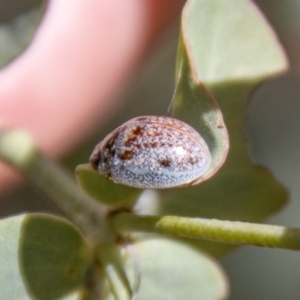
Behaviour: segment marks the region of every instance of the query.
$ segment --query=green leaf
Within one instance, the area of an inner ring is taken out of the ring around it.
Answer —
[[[175,241],[166,239],[160,239],[156,237],[155,239],[149,239],[135,243],[135,258],[129,256],[126,265],[129,274],[133,274],[134,265],[133,260],[137,260],[140,265],[142,271],[141,284],[138,294],[138,299],[146,300],[150,299],[179,300],[185,299],[194,300],[204,300],[225,299],[228,292],[227,281],[223,272],[217,263],[212,259],[206,255]]]
[[[19,244],[19,240],[21,233],[21,228],[25,215],[14,217],[3,220],[0,221],[0,288],[0,299],[23,300],[30,299],[25,286],[23,282],[19,267],[19,259],[18,254]]]
[[[199,132],[206,142],[209,148],[211,154],[212,160],[209,168],[205,174],[191,184],[196,185],[214,175],[223,164],[227,156],[229,145],[227,129],[224,123],[222,114],[214,98],[210,95],[202,84],[192,76],[193,71],[189,64],[189,59],[184,49],[183,40],[180,38],[178,53],[178,62],[179,68],[178,79],[179,81],[176,96],[176,100],[173,109],[173,116],[188,123]]]
[[[76,289],[83,282],[88,260],[88,249],[82,236],[78,230],[68,222],[62,219],[51,216],[41,215],[32,215],[25,218],[22,226],[20,244],[19,248],[20,264],[24,279],[29,291],[38,299],[55,299],[64,295]]]
[[[88,250],[84,240],[81,234],[75,227],[65,220],[54,216],[42,214],[27,214],[5,219],[0,222],[0,264],[1,268],[0,277],[0,299],[20,300],[35,299],[47,300],[48,299],[58,299],[76,290],[82,283],[87,266],[88,260]],[[75,295],[70,295],[65,299],[75,299]]]
[[[186,5],[183,12],[182,21],[181,39],[178,55],[178,66],[182,65],[183,69],[176,100],[174,107],[174,115],[195,127],[207,140],[214,157],[215,152],[219,153],[218,144],[214,144],[210,121],[212,112],[207,110],[208,104],[201,103],[207,101],[204,85],[215,98],[220,106],[229,134],[230,150],[225,164],[216,175],[200,185],[189,188],[173,190],[164,196],[159,213],[163,214],[198,217],[259,222],[277,211],[285,204],[287,197],[286,189],[278,183],[266,169],[253,165],[249,157],[248,144],[243,130],[246,102],[256,84],[270,76],[285,71],[287,67],[286,58],[274,34],[261,14],[251,1],[243,0],[238,1],[232,0],[221,1],[217,0],[190,0]],[[232,248],[229,246],[205,242],[188,241],[195,245],[201,247],[215,255],[220,255]],[[215,140],[219,139],[215,134]]]
[[[0,68],[7,64],[21,53],[30,43],[44,13],[46,1],[18,1],[12,0],[7,3],[3,0],[0,4]]]
[[[77,166],[76,170],[76,174],[77,180],[82,188],[92,197],[101,202],[105,204],[114,206],[131,207],[135,202],[142,191],[143,190],[115,183],[104,176],[100,174],[92,168],[90,164],[85,164]]]
[[[236,1],[234,0],[223,1],[213,0],[190,0],[185,7],[182,16],[182,33],[185,45],[188,49],[191,66],[194,70],[193,76],[200,80],[206,85],[210,83],[223,84],[236,81],[249,80],[253,81],[252,85],[267,77],[283,71],[287,68],[287,61],[284,52],[273,31],[253,1],[247,0]]]

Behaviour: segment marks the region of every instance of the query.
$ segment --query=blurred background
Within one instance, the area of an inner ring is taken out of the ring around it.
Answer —
[[[300,227],[300,158],[300,44],[300,1],[296,0],[283,1],[279,0],[260,0],[256,1],[274,28],[286,50],[291,66],[291,71],[287,74],[264,83],[256,89],[248,104],[248,109],[245,115],[245,129],[250,140],[249,149],[254,162],[267,167],[273,172],[277,179],[287,187],[290,193],[290,201],[283,211],[269,219],[267,223]],[[143,63],[132,85],[122,97],[115,108],[115,115],[88,143],[64,159],[64,163],[72,172],[77,164],[87,162],[90,153],[98,140],[116,127],[132,117],[143,115],[161,115],[165,114],[173,93],[174,83],[174,66],[179,26],[178,22],[170,28],[152,54]],[[287,300],[300,299],[300,286],[299,282],[300,258],[299,252],[253,247],[243,247],[220,260],[230,280],[231,290],[230,299],[258,299]],[[50,204],[41,194],[30,186],[22,186],[16,190],[0,195],[0,217],[27,211],[56,211],[55,207]],[[6,15],[0,9],[2,21]]]

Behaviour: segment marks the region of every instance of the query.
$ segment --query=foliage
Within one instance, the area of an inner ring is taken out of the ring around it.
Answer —
[[[19,169],[58,205],[69,220],[43,214],[25,214],[5,219],[0,222],[0,238],[2,247],[0,251],[0,297],[6,299],[133,299],[138,291],[140,299],[181,299],[187,296],[191,299],[225,299],[228,295],[227,279],[214,257],[223,255],[232,249],[232,244],[247,244],[294,249],[300,249],[298,229],[267,225],[251,224],[245,222],[260,222],[283,206],[287,198],[286,191],[266,169],[253,165],[248,156],[248,145],[243,130],[243,116],[246,102],[253,88],[261,81],[286,70],[287,64],[284,54],[274,34],[259,11],[252,2],[245,0],[239,1],[191,0],[186,3],[182,15],[177,62],[177,86],[173,108],[173,116],[192,125],[206,139],[212,155],[211,167],[196,186],[159,192],[159,202],[146,210],[147,217],[139,215],[136,206],[142,191],[134,188],[115,184],[93,170],[89,164],[77,166],[76,173],[81,189],[74,182],[62,169],[38,152],[31,140],[25,133],[17,131],[7,131],[0,136],[0,157]],[[162,237],[157,234],[176,236],[176,238]]]

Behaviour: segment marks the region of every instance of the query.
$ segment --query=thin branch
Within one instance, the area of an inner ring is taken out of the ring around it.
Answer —
[[[133,299],[133,292],[130,286],[130,283],[124,268],[122,257],[120,252],[120,248],[118,245],[111,243],[104,243],[99,245],[98,252],[98,256],[109,283],[111,291],[114,296],[115,300],[129,300]]]
[[[282,248],[294,250],[300,250],[300,229],[271,225],[232,221],[226,221],[213,219],[191,218],[172,216],[141,216],[123,212],[117,214],[112,217],[112,225],[118,233],[139,232],[147,232],[156,233],[181,237],[186,237],[230,244],[245,245],[250,245],[266,247]]]
[[[18,169],[56,204],[69,218],[83,230],[88,237],[95,242],[102,240],[103,236],[107,236],[108,230],[106,225],[105,218],[107,212],[105,207],[88,196],[76,183],[68,173],[58,166],[54,164],[51,160],[44,156],[36,149],[32,140],[25,132],[19,131],[0,132],[0,158]]]

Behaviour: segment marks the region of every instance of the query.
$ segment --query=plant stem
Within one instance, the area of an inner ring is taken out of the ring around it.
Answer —
[[[140,216],[129,213],[122,212],[117,214],[112,217],[112,225],[118,233],[139,232],[149,232],[189,238],[200,239],[231,244],[248,245],[282,248],[296,250],[300,250],[300,229],[279,226],[233,221],[226,221],[213,219],[191,218],[172,216]]]
[[[103,239],[104,236],[109,236],[105,220],[105,217],[107,212],[106,208],[83,192],[74,181],[71,176],[49,159],[37,151],[31,138],[25,133],[21,131],[10,131],[0,133],[0,158],[18,169],[51,199],[67,216],[85,232],[86,236],[95,243]]]
[[[132,295],[133,293],[130,286],[130,283],[127,277],[124,267],[120,251],[120,247],[118,245],[111,243],[104,243],[99,245],[98,252],[98,256],[103,266],[103,269],[110,286],[110,289],[116,300],[128,300],[132,299]]]
[[[0,158],[21,170],[24,174],[28,178],[52,199],[61,210],[76,224],[83,230],[90,239],[97,243],[105,237],[114,237],[107,227],[105,219],[108,209],[84,193],[77,185],[68,174],[36,150],[33,143],[28,135],[18,130],[0,134]],[[186,218],[174,216],[140,216],[127,213],[120,213],[112,216],[112,225],[118,233],[137,231],[142,232],[150,232],[171,235],[181,237],[186,237],[233,244],[244,244],[269,247],[273,247],[300,250],[300,229],[271,225],[257,224],[242,222],[227,221],[212,219],[190,218]]]

